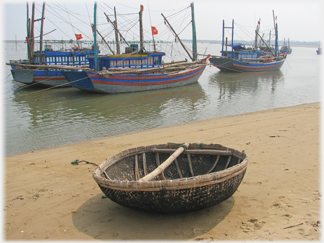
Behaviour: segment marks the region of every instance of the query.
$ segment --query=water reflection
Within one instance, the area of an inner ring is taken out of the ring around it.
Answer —
[[[55,146],[77,142],[86,140],[136,131],[143,130],[155,127],[174,125],[189,121],[191,116],[195,117],[200,104],[204,103],[205,98],[205,94],[200,84],[197,83],[187,86],[169,89],[161,90],[113,95],[89,93],[70,88],[65,88],[46,90],[45,91],[35,88],[18,89],[13,93],[12,106],[14,109],[15,118],[11,120],[10,110],[7,117],[10,130],[20,131],[15,135],[6,146],[7,153],[12,154],[17,153],[17,149],[22,150],[13,145],[16,139],[22,139],[27,147],[21,152],[33,150],[29,146],[42,147],[42,148]],[[37,142],[28,139],[33,137],[38,137]],[[27,136],[32,130],[33,136]],[[60,138],[57,138],[57,134],[60,134]]]
[[[274,72],[250,73],[231,73],[219,72],[214,74],[209,77],[209,83],[211,86],[216,85],[215,89],[217,89],[219,93],[218,99],[223,100],[221,99],[229,98],[233,95],[237,93],[242,93],[247,92],[256,94],[256,93],[260,92],[265,88],[269,89],[273,93],[276,91],[278,84],[284,82],[284,74],[280,71],[272,71]]]

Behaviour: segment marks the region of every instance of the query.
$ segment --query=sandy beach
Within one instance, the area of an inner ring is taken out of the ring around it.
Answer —
[[[321,239],[320,196],[320,115],[321,111],[320,102],[296,106],[205,120],[176,126],[155,129],[115,136],[54,148],[10,156],[4,158],[3,175],[3,220],[5,240],[180,240],[202,240],[206,241],[227,240],[261,241],[266,240],[287,240],[300,241]],[[102,196],[103,194],[92,177],[92,173],[97,165],[82,163],[74,166],[71,162],[77,160],[85,160],[99,165],[107,158],[124,150],[135,147],[169,142],[179,142],[216,143],[245,152],[249,160],[248,168],[242,183],[233,196],[220,204],[193,213],[166,215],[144,213],[123,207]]]

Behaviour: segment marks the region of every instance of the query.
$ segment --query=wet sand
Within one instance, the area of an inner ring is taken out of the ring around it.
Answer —
[[[54,148],[6,157],[4,161],[3,174],[3,209],[4,239],[9,240],[151,240],[260,240],[319,240],[321,235],[320,224],[320,102],[303,105],[206,120],[170,127],[154,129],[110,137]],[[92,177],[92,173],[96,166],[92,164],[81,163],[73,166],[71,162],[77,159],[99,164],[112,155],[130,148],[168,142],[181,142],[216,143],[239,150],[244,150],[249,160],[247,172],[239,188],[231,198],[215,206],[199,211],[185,214],[165,215],[145,213],[123,207],[106,198],[102,198],[103,194]]]

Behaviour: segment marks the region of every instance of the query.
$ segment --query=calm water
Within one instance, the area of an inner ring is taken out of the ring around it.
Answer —
[[[5,156],[84,141],[103,137],[160,127],[171,126],[206,119],[270,109],[320,101],[320,56],[316,55],[316,48],[302,47],[293,47],[293,51],[279,72],[248,73],[221,73],[217,68],[208,66],[200,78],[198,83],[184,87],[154,91],[111,95],[87,93],[73,88],[65,88],[45,90],[29,87],[12,81],[9,65],[3,68],[4,83],[3,87],[4,99],[4,108]],[[17,50],[15,44],[4,44],[5,52],[4,60],[26,58],[25,44],[18,44]],[[219,54],[220,45],[199,43],[200,53]]]

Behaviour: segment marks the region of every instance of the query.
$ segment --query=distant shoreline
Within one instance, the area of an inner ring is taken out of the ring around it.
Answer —
[[[293,47],[318,47],[319,45],[319,41],[308,42],[304,41],[290,41],[290,46]],[[220,40],[198,40],[198,42],[202,43],[221,44],[222,41]],[[3,43],[25,43],[25,40],[2,40]],[[240,41],[246,44],[252,44],[252,42],[248,41]],[[279,41],[279,46],[283,45],[284,41]],[[185,42],[191,42],[191,40],[182,40]],[[61,40],[64,42],[71,41],[69,40]],[[73,42],[75,42],[74,39]]]

